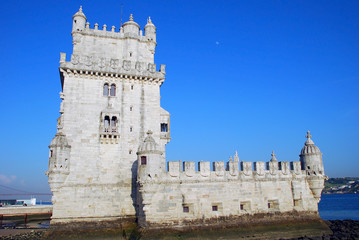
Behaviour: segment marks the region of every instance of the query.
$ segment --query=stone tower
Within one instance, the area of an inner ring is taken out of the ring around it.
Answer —
[[[137,153],[147,154],[148,150],[143,145],[143,141],[156,142],[156,157],[159,162],[165,164],[165,146],[170,140],[170,114],[160,107],[160,88],[165,79],[165,65],[161,65],[158,72],[154,60],[156,41],[156,28],[149,17],[143,32],[132,16],[116,31],[115,25],[108,29],[105,24],[100,30],[97,23],[91,28],[81,8],[73,17],[72,35],[73,39],[73,51],[70,61],[66,61],[66,53],[61,53],[59,70],[62,88],[60,95],[62,100],[56,134],[50,145],[49,168],[47,172],[53,197],[53,207],[52,224],[74,221],[109,220],[136,215],[136,204]]]

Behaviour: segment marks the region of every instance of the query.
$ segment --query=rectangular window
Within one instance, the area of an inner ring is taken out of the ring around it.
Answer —
[[[147,164],[147,160],[146,156],[141,156],[141,165],[146,165]]]
[[[277,200],[268,200],[267,206],[268,204],[268,209],[277,210],[279,210],[279,201]]]
[[[212,207],[212,211],[218,211],[218,206],[217,205],[213,205]]]
[[[189,211],[189,206],[183,206],[183,211],[184,213],[188,213]]]
[[[244,201],[240,203],[240,210],[245,211],[249,211],[250,209],[250,202],[248,201]]]
[[[161,123],[161,132],[168,132],[168,124],[166,123]]]

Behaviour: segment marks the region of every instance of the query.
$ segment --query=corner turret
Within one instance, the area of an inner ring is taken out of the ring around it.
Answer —
[[[164,170],[165,163],[162,157],[163,151],[158,150],[158,146],[152,136],[152,132],[153,131],[149,130],[146,137],[139,147],[137,154],[138,158],[138,179],[143,181],[149,178],[155,178],[165,171]]]
[[[308,131],[306,136],[307,140],[306,139],[305,146],[301,149],[300,159],[302,170],[304,170],[307,176],[307,181],[314,197],[316,198],[318,202],[320,201],[321,193],[324,187],[324,181],[326,178],[324,171],[322,159],[322,154],[317,146],[316,147],[311,139],[310,131]]]
[[[145,35],[148,39],[149,40],[154,42],[155,44],[156,42],[156,28],[154,24],[152,22],[150,16],[147,21],[147,23],[144,29],[145,29]]]
[[[129,34],[133,34],[138,35],[139,33],[140,27],[135,21],[134,23],[133,16],[131,13],[130,16],[129,21],[125,22],[122,27],[123,28],[123,32],[124,34],[128,33]]]
[[[83,31],[85,28],[85,24],[87,19],[83,12],[82,11],[82,6],[80,6],[80,8],[78,12],[73,16],[73,25],[72,32],[74,32]]]
[[[71,147],[68,143],[66,136],[62,132],[58,132],[55,136],[51,142],[49,146],[50,151],[49,156],[49,163],[48,170],[45,174],[49,176],[49,184],[52,192],[58,191],[66,179],[69,174],[69,162]]]
[[[310,131],[308,131],[306,137],[307,139],[304,146],[301,151],[300,158],[302,169],[306,171],[306,175],[310,176],[313,175],[324,175],[324,171],[322,158],[322,154],[317,146],[315,146],[313,141],[311,139]]]

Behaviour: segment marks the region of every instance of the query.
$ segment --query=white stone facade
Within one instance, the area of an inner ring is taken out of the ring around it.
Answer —
[[[160,87],[165,79],[165,65],[161,65],[158,72],[154,63],[154,56],[156,44],[156,28],[149,17],[144,34],[131,15],[129,21],[123,24],[118,33],[115,27],[99,29],[97,23],[92,30],[81,8],[73,17],[73,51],[70,61],[66,61],[66,54],[61,53],[60,64],[60,76],[62,85],[60,115],[58,122],[58,132],[50,144],[49,169],[47,173],[53,196],[53,209],[52,224],[61,223],[110,220],[128,217],[137,217],[139,225],[143,227],[182,226],[188,223],[221,217],[253,216],[257,214],[303,212],[317,213],[317,206],[325,178],[321,154],[308,135],[308,139],[302,151],[298,162],[278,162],[273,154],[270,162],[240,162],[237,154],[226,164],[222,162],[215,162],[211,171],[209,162],[200,162],[196,172],[194,162],[184,162],[182,168],[182,162],[168,162],[168,170],[166,170],[165,146],[170,140],[170,114],[160,107]]]

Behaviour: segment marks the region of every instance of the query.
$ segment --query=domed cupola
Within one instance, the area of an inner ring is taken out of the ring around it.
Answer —
[[[308,183],[310,189],[314,197],[318,202],[320,201],[321,193],[324,187],[324,181],[327,177],[324,175],[324,171],[322,158],[322,154],[319,149],[319,148],[315,146],[313,141],[311,139],[310,131],[307,132],[305,146],[301,149],[300,159],[302,170],[305,170],[306,175],[306,179]]]
[[[165,160],[162,156],[163,152],[159,150],[157,144],[152,136],[152,131],[149,130],[147,133],[147,137],[144,140],[140,145],[137,153],[138,157],[138,180],[146,180],[147,178],[151,178],[159,176],[163,172],[165,164]]]
[[[139,33],[140,27],[135,21],[134,23],[133,16],[131,13],[129,20],[130,21],[125,22],[122,27],[123,29],[123,31],[126,35],[126,33],[130,33],[138,35]]]
[[[318,147],[314,145],[314,143],[311,139],[310,131],[308,131],[307,134],[307,139],[305,143],[305,145],[302,149],[301,151],[301,155],[308,154],[321,154],[321,153]]]
[[[71,147],[68,143],[66,136],[62,132],[58,132],[52,140],[49,146],[50,151],[49,156],[49,165],[48,170],[45,174],[49,176],[49,181],[50,187],[52,191],[57,191],[64,182],[70,171],[70,162],[69,164]]]
[[[154,24],[152,22],[150,16],[147,21],[147,23],[144,29],[145,29],[145,35],[148,39],[149,40],[155,42],[156,42],[156,28]]]
[[[82,11],[82,7],[81,5],[79,11],[74,14],[73,19],[73,27],[72,32],[74,32],[83,31],[85,28],[85,24],[87,19],[85,15]]]
[[[311,138],[310,131],[308,131],[306,137],[307,139],[304,146],[301,151],[300,158],[301,163],[302,167],[302,170],[306,170],[306,174],[309,175],[316,175],[321,174],[319,175],[324,175],[324,172],[322,158],[322,154],[317,146],[314,145],[314,143]]]

